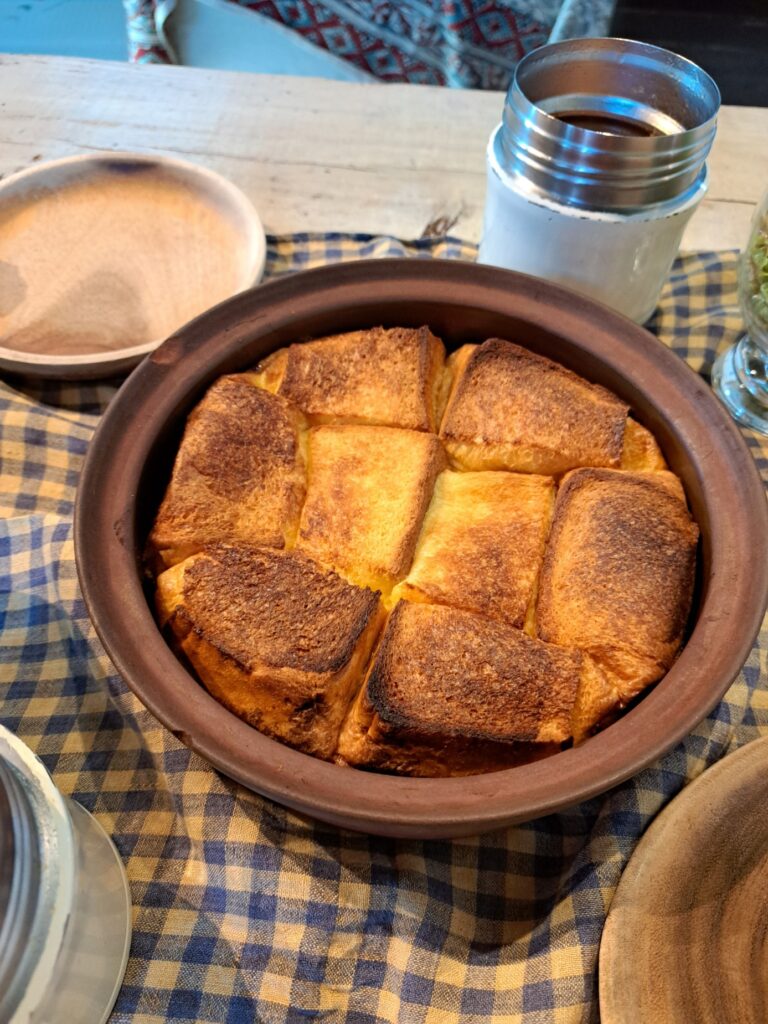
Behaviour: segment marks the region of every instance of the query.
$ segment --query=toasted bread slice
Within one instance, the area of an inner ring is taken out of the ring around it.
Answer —
[[[440,434],[453,463],[466,470],[503,469],[544,474],[558,474],[576,467],[589,465],[619,467],[628,408],[606,389],[588,382],[558,364],[507,341],[491,339],[476,347],[464,360],[443,417]]]
[[[448,470],[439,475],[418,542],[411,571],[393,595],[408,599],[445,604],[506,621],[513,626],[523,627],[540,568],[554,504],[554,482],[551,477],[500,472],[461,473]]]
[[[210,693],[225,706],[261,731],[307,753],[326,759],[332,755],[348,704],[364,670],[383,617],[378,593],[352,586],[332,572],[326,572],[299,553],[257,548],[245,545],[229,546],[213,546],[164,572],[157,580],[157,606],[161,623],[166,626]]]
[[[288,357],[288,347],[273,352],[259,363],[247,376],[254,385],[262,388],[272,393],[277,393],[284,375]]]
[[[581,677],[572,716],[572,728],[574,744],[578,744],[615,718],[618,711],[623,707],[624,703],[615,679],[607,672],[585,651],[583,655]]]
[[[302,435],[305,425],[302,415],[281,398],[254,387],[246,375],[224,376],[214,383],[188,419],[171,478],[149,538],[148,551],[158,570],[175,564],[208,544],[219,541],[243,541],[279,548],[293,541],[305,492],[305,461],[302,449]]]
[[[442,342],[426,327],[386,329],[380,327],[323,338],[302,344],[291,345],[288,350],[284,373],[279,385],[279,393],[303,410],[313,424],[336,422],[382,425],[436,432],[438,426],[437,409],[440,398],[445,352]]]
[[[337,759],[352,765],[417,775],[460,775],[509,767],[538,754],[550,754],[572,737],[581,684],[599,691],[598,674],[580,652],[544,644],[504,624],[471,613],[442,606],[401,601],[394,608],[364,685],[347,716],[339,738]],[[586,694],[579,712],[585,720],[590,716],[596,697]]]
[[[692,598],[698,530],[686,508],[680,483],[671,472],[633,473],[600,469],[580,469],[565,476],[557,498],[552,528],[541,575],[536,614],[537,632],[542,640],[586,650],[612,679],[624,703],[667,672],[682,641]]]
[[[660,471],[668,468],[657,442],[652,433],[632,419],[628,417],[626,424],[624,436],[624,443],[621,457],[620,468],[629,471]]]
[[[435,479],[445,464],[444,452],[437,438],[431,434],[380,426],[338,425],[312,428],[309,433],[309,475],[306,501],[302,511],[296,545],[309,555],[357,584],[388,592],[394,583],[408,572],[421,525],[432,494]]]
[[[501,743],[448,734],[428,733],[419,730],[390,726],[378,713],[371,703],[367,691],[364,687],[357,695],[343,724],[335,759],[338,764],[384,773],[425,778],[466,776],[503,770],[540,760],[561,750],[560,744],[519,742]]]
[[[439,424],[443,423],[445,413],[455,394],[457,386],[462,377],[467,363],[475,351],[479,346],[475,344],[465,344],[447,356],[444,369],[440,392],[441,397],[439,410],[440,414]]]

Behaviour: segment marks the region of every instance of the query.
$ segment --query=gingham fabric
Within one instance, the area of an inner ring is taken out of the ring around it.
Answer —
[[[72,540],[72,510],[78,476],[99,409],[115,391],[112,385],[27,387],[7,382],[0,386],[2,529],[2,649],[0,653],[0,719],[37,751],[60,788],[94,813],[114,839],[127,867],[134,908],[134,933],[130,962],[111,1021],[128,1024],[193,1021],[220,1024],[298,1024],[309,1019],[335,1024],[508,1024],[572,1024],[597,1021],[596,966],[601,929],[622,869],[651,818],[689,781],[730,750],[768,731],[766,629],[724,701],[686,741],[658,763],[621,787],[571,810],[486,836],[450,842],[402,841],[363,836],[305,820],[230,782],[181,745],[141,706],[112,668],[93,633],[76,582]],[[735,340],[741,326],[736,299],[735,254],[707,253],[678,259],[652,326],[667,343],[705,375],[718,351]],[[268,271],[272,276],[331,261],[394,255],[473,258],[474,248],[445,238],[406,244],[387,238],[326,235],[270,239]],[[768,475],[768,444],[749,432],[746,436],[763,473]]]

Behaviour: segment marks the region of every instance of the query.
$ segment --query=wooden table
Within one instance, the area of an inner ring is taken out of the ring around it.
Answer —
[[[350,84],[324,80],[56,58],[0,55],[0,175],[7,175],[37,160],[99,150],[128,150],[174,155],[195,161],[227,175],[253,199],[270,233],[334,230],[392,234],[405,239],[446,230],[472,241],[479,240],[485,187],[485,145],[501,114],[504,95],[412,85]],[[768,184],[768,108],[723,107],[710,163],[710,191],[685,233],[683,247],[687,250],[737,248],[745,243],[752,208]]]

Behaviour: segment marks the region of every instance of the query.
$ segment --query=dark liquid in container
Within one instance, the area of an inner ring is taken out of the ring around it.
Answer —
[[[610,135],[629,137],[659,137],[665,133],[650,124],[627,118],[590,112],[583,112],[575,111],[559,113],[555,115],[561,121],[578,128]]]

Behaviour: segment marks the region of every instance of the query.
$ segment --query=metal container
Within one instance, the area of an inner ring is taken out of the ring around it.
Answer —
[[[507,96],[501,124],[492,134],[488,149],[488,191],[479,261],[531,273],[574,287],[641,322],[651,315],[688,221],[707,189],[706,158],[714,138],[720,99],[714,80],[692,62],[658,47],[622,39],[582,39],[553,44],[532,52],[520,62]]]
[[[60,795],[41,762],[18,738],[0,725],[0,1023],[7,1024],[99,1024],[107,1019],[119,990],[127,962],[131,933],[131,904],[125,872],[118,853],[100,825],[82,807]]]

